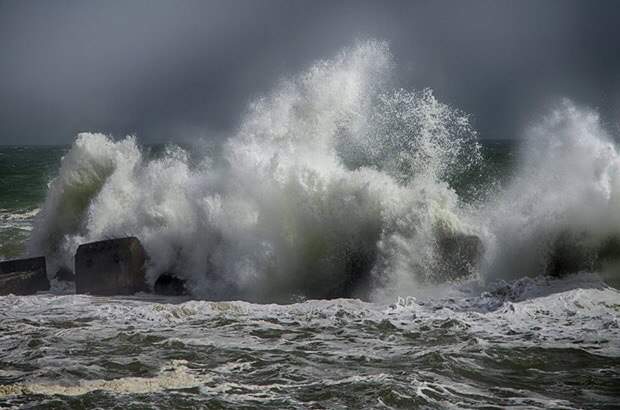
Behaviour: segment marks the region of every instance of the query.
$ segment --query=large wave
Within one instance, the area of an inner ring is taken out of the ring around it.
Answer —
[[[527,275],[548,274],[555,275],[569,272],[598,271],[605,275],[617,275],[620,271],[620,163],[620,154],[614,141],[602,125],[599,115],[594,111],[580,107],[565,99],[526,131],[514,177],[508,187],[481,207],[478,218],[486,233],[487,255],[483,270],[489,277],[515,277]]]
[[[30,253],[47,255],[53,272],[58,266],[72,267],[75,250],[82,242],[129,235],[138,236],[149,254],[148,277],[151,285],[162,272],[171,272],[185,280],[194,296],[213,299],[290,300],[296,296],[313,297],[361,296],[379,298],[416,294],[425,286],[453,277],[442,243],[443,238],[473,235],[481,238],[485,252],[481,266],[470,266],[482,279],[544,273],[552,269],[564,242],[587,255],[599,252],[620,228],[618,205],[620,159],[594,112],[582,110],[567,102],[530,131],[515,178],[509,186],[482,203],[464,205],[447,181],[477,165],[481,159],[480,147],[467,115],[437,100],[431,90],[409,91],[392,87],[393,60],[386,43],[369,41],[345,50],[331,60],[318,62],[300,75],[280,82],[273,92],[253,102],[243,116],[238,130],[213,154],[201,156],[171,144],[163,155],[152,158],[130,136],[118,141],[101,134],[80,134],[62,162],[59,175],[51,184],[28,245]]]
[[[169,271],[189,281],[190,288],[197,297],[272,300],[291,296],[326,297],[369,292],[368,288],[411,293],[417,284],[431,280],[442,260],[437,255],[437,232],[466,231],[471,228],[461,222],[458,197],[443,179],[480,159],[476,136],[464,114],[438,101],[430,90],[412,91],[391,88],[392,58],[385,43],[370,41],[345,50],[332,60],[319,62],[300,75],[281,82],[271,94],[252,102],[237,132],[222,145],[219,155],[190,161],[190,152],[171,145],[160,158],[149,159],[132,136],[119,141],[100,134],[80,134],[69,153],[63,158],[59,176],[52,182],[29,243],[30,252],[47,254],[53,266],[72,266],[73,253],[81,242],[135,234],[143,243],[149,255],[148,277],[152,283],[160,273]],[[365,285],[357,278],[366,275]]]

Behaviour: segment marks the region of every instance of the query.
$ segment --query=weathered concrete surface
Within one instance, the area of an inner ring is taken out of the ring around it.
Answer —
[[[84,244],[80,245],[75,256],[75,273],[76,293],[87,293],[95,295],[127,295],[148,290],[145,280],[145,274],[144,267],[146,259],[146,254],[139,240],[134,237],[107,240]]]
[[[36,257],[34,258],[22,259],[0,262],[0,295],[14,294],[17,295],[26,295],[33,294],[39,291],[46,291],[50,289],[50,284],[47,277],[45,257]]]

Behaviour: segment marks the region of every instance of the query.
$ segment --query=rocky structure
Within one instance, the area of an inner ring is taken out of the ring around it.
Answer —
[[[34,258],[22,259],[0,262],[0,295],[14,294],[17,295],[26,295],[33,294],[39,291],[46,291],[50,289],[50,284],[47,277],[45,257],[36,257]]]
[[[99,241],[80,245],[75,256],[75,275],[76,293],[86,293],[94,295],[128,295],[148,290],[145,280],[145,270],[146,254],[139,240],[134,237],[123,238]]]

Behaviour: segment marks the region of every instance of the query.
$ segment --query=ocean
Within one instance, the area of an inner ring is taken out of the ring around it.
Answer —
[[[96,133],[81,133],[69,146],[0,146],[0,259],[45,255],[52,289],[33,296],[0,296],[0,407],[41,409],[250,408],[302,409],[365,408],[505,408],[614,409],[620,404],[620,251],[614,246],[620,234],[620,150],[596,113],[566,100],[540,117],[519,140],[481,139],[467,114],[438,100],[431,89],[408,91],[392,86],[389,73],[394,62],[383,42],[364,42],[276,86],[273,92],[254,101],[242,115],[238,129],[228,137],[183,144],[144,145],[135,137],[116,138]],[[147,281],[151,287],[162,273],[171,272],[184,281],[188,296],[162,296],[145,293],[114,298],[79,295],[54,276],[60,268],[73,269],[73,256],[80,243],[131,235],[139,238],[148,254]],[[445,246],[474,238],[479,245],[472,254],[454,256]]]

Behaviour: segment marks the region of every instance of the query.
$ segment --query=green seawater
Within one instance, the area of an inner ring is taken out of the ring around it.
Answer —
[[[48,184],[57,174],[61,158],[69,148],[65,146],[0,146],[0,258],[8,258],[18,256],[24,252],[24,242],[28,238],[32,223],[34,214],[45,198]]]
[[[518,150],[519,146],[516,140],[480,140],[480,149],[482,160],[464,172],[450,176],[448,182],[452,188],[456,191],[459,197],[463,202],[468,203],[479,201],[483,201],[508,184],[514,170],[518,157]]]
[[[69,147],[63,146],[0,146],[0,209],[21,212],[35,209],[44,200],[48,183],[57,173],[61,157],[68,151]]]

